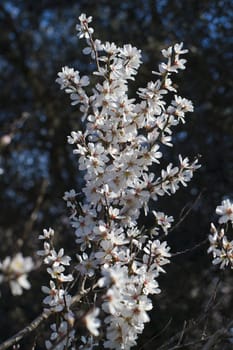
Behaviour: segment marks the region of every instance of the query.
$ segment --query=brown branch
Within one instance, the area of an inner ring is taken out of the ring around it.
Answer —
[[[169,320],[166,325],[162,328],[163,329],[158,332],[160,333],[157,333],[148,340],[147,342],[142,345],[143,346],[139,348],[139,350],[143,350],[144,348],[145,347],[150,343],[157,338],[161,336],[161,334],[163,334],[170,325],[172,321],[172,319],[169,319]]]
[[[179,220],[169,231],[169,233],[173,231],[183,222],[193,209],[200,199],[204,191],[203,189],[198,195],[196,199],[194,201],[190,207],[190,208],[186,209],[188,210],[183,213],[185,214],[182,214]]]
[[[219,286],[220,282],[220,280],[218,280],[215,286],[213,293],[204,310],[203,314],[201,314],[197,320],[192,322],[186,323],[186,328],[185,330],[186,334],[190,331],[194,329],[204,321],[209,313],[211,309],[212,309],[216,298],[217,290]],[[172,346],[175,342],[179,342],[179,341],[184,335],[184,326],[183,329],[170,338],[167,342],[161,345],[157,350],[177,349],[181,348],[181,345],[177,345],[177,344],[171,348],[168,347]],[[201,349],[204,350],[208,350],[208,348],[206,349]]]
[[[43,181],[42,181],[39,194],[37,198],[35,206],[30,215],[30,217],[28,221],[27,221],[25,225],[23,234],[20,243],[22,245],[24,241],[25,242],[27,238],[31,233],[35,222],[36,222],[38,215],[38,213],[39,211],[45,196],[48,183],[47,179],[43,179]]]
[[[40,315],[36,318],[28,325],[23,329],[13,336],[5,341],[1,344],[0,345],[0,350],[4,350],[9,348],[9,347],[14,345],[18,343],[22,338],[30,333],[36,329],[43,321],[47,319],[51,316],[53,312],[50,310],[46,311],[45,311]]]
[[[54,312],[54,311],[50,309],[45,311],[36,318],[28,325],[17,333],[5,341],[1,344],[0,345],[0,350],[5,350],[14,345],[18,343],[21,339],[37,329],[41,323],[49,318]],[[71,305],[72,305],[80,301],[84,295],[86,295],[90,290],[90,288],[81,292],[72,298],[72,300]]]
[[[15,21],[11,15],[11,13],[7,10],[5,8],[1,3],[0,5],[0,12],[4,15],[4,19],[3,24],[7,28],[9,28],[9,34],[11,34],[10,30],[11,30],[15,37],[15,39],[14,43],[16,44],[17,48],[18,49],[13,49],[10,44],[9,46],[10,46],[9,52],[10,51],[12,55],[11,56],[7,55],[6,56],[14,65],[16,64],[21,68],[24,73],[28,74],[29,70],[26,61],[27,63],[26,56],[26,52],[24,42],[22,37],[22,33],[20,32],[16,26],[16,22]]]
[[[208,242],[208,238],[207,238],[202,241],[193,246],[193,247],[185,249],[185,250],[177,252],[172,254],[172,258],[177,256],[180,255],[188,253],[193,251],[204,245]]]
[[[190,342],[178,345],[176,345],[171,348],[167,349],[168,350],[175,350],[185,348],[192,346],[192,350],[193,349],[195,348],[193,346],[198,344],[204,341],[205,340],[198,340],[196,341]]]
[[[180,337],[178,341],[177,346],[180,346],[183,340],[187,324],[187,322],[185,319],[184,323],[183,328],[181,332]]]
[[[233,325],[233,320],[231,320],[228,324],[227,326],[223,327],[215,332],[215,333],[210,336],[209,339],[203,347],[202,350],[209,350],[213,349],[213,346],[217,344],[218,341],[225,337],[230,337],[231,335],[229,331],[229,330]]]

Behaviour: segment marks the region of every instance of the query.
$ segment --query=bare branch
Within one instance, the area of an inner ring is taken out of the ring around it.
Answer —
[[[204,191],[203,189],[198,195],[197,197],[192,204],[185,212],[181,214],[181,216],[179,220],[169,231],[169,233],[173,231],[183,222],[193,209],[199,201]]]
[[[47,320],[54,312],[54,311],[50,309],[45,311],[36,318],[28,325],[10,338],[5,341],[1,344],[0,345],[0,350],[5,350],[14,345],[18,343],[21,339],[37,329],[43,321]],[[72,300],[71,305],[72,305],[80,301],[83,296],[87,294],[90,290],[90,288],[89,288],[73,297]]]
[[[165,326],[163,327],[161,331],[158,332],[160,333],[157,333],[153,336],[145,343],[144,343],[142,347],[139,348],[139,350],[143,350],[144,346],[145,347],[154,340],[163,334],[167,329],[170,325],[172,321],[172,319],[169,319],[169,320]]]
[[[208,242],[208,238],[207,238],[202,241],[193,246],[193,247],[185,249],[185,250],[177,252],[172,254],[172,258],[173,257],[184,254],[188,253],[195,250],[204,245]]]
[[[27,326],[16,334],[1,344],[0,345],[0,350],[4,350],[9,348],[9,347],[14,345],[18,343],[22,338],[35,330],[42,322],[50,317],[53,312],[50,310],[46,311],[45,311],[35,319]]]
[[[226,327],[222,327],[222,328],[218,330],[209,337],[209,339],[203,347],[202,350],[209,350],[213,349],[213,346],[217,344],[219,340],[220,340],[223,338],[230,337],[231,335],[229,331],[229,330],[233,325],[233,320],[229,322],[229,323]]]
[[[28,237],[31,233],[34,225],[37,219],[38,215],[40,209],[45,196],[48,183],[47,179],[43,179],[43,181],[42,181],[39,194],[37,198],[35,206],[32,212],[31,213],[29,220],[27,221],[25,225],[23,234],[22,239],[21,239],[19,244],[21,244],[21,245],[26,241]]]
[[[201,314],[197,320],[193,321],[186,322],[185,327],[185,334],[198,327],[206,318],[212,308],[213,308],[216,297],[217,290],[219,286],[220,282],[220,280],[218,280],[215,286],[213,293],[204,310],[203,314]],[[184,345],[179,345],[179,342],[180,339],[184,337],[184,325],[182,329],[182,330],[178,332],[173,336],[165,343],[160,346],[157,350],[178,349],[185,346]],[[172,346],[175,342],[178,342],[175,346]],[[201,350],[205,350],[207,349],[203,349]],[[201,340],[204,341],[205,339]]]

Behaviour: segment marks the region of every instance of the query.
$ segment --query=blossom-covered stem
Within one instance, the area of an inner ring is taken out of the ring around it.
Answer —
[[[99,62],[98,53],[94,42],[88,26],[86,21],[84,21],[83,24],[89,36],[89,38],[92,50],[93,50],[95,56],[95,60],[98,70],[99,71],[100,71],[100,67]]]
[[[218,221],[219,225],[217,228],[212,222],[211,225],[209,238],[210,246],[207,252],[212,254],[213,258],[212,263],[217,266],[219,263],[220,269],[224,269],[228,266],[233,270],[233,240],[229,240],[229,235],[232,234],[233,222],[233,202],[228,199],[222,201],[221,205],[216,207],[216,213],[219,217]]]

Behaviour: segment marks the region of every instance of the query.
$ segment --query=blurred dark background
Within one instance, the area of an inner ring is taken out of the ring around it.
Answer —
[[[182,189],[173,197],[165,198],[155,206],[175,217],[177,223],[184,213],[188,214],[171,234],[169,239],[173,252],[185,250],[200,244],[197,248],[175,257],[166,274],[161,279],[162,295],[155,298],[155,308],[151,315],[152,321],[140,339],[138,349],[155,349],[183,327],[184,320],[197,319],[214,293],[219,274],[211,265],[211,260],[206,253],[208,244],[201,244],[208,236],[210,221],[215,219],[213,212],[225,195],[233,199],[233,131],[232,108],[232,36],[233,4],[231,0],[130,0],[126,1],[62,0],[0,0],[0,24],[1,28],[0,43],[0,194],[1,198],[0,217],[0,260],[21,250],[26,257],[39,248],[37,237],[44,227],[52,226],[58,233],[58,245],[63,244],[71,255],[75,250],[67,217],[67,212],[62,197],[65,191],[72,188],[79,189],[82,181],[77,169],[77,161],[72,154],[72,148],[66,142],[69,132],[80,128],[80,113],[77,108],[70,106],[69,98],[60,91],[55,79],[62,66],[72,66],[86,75],[92,67],[87,57],[82,55],[83,43],[78,41],[75,28],[79,15],[83,12],[93,17],[96,38],[115,42],[119,45],[130,43],[143,51],[144,65],[140,68],[135,87],[144,86],[152,78],[151,71],[156,69],[161,59],[160,49],[181,41],[189,49],[187,69],[175,79],[181,95],[193,101],[196,110],[187,116],[187,124],[178,128],[174,138],[174,147],[168,151],[166,162],[176,162],[178,154],[193,157],[200,153],[202,167],[196,174],[188,188]],[[12,297],[7,286],[2,286],[2,297],[0,301],[0,342],[24,326],[41,311],[41,283],[45,284],[47,277],[42,268],[38,279],[38,271],[31,274],[32,290],[24,292],[24,297]],[[202,332],[210,334],[229,318],[232,305],[232,288],[226,282],[232,283],[231,274],[224,273],[222,285],[216,292],[217,307],[210,309],[206,317],[208,323],[199,325],[188,333],[191,340],[201,339]],[[35,334],[21,348],[31,350]],[[223,342],[215,349],[230,349]],[[184,349],[199,349],[198,344]],[[42,344],[39,335],[36,342]]]

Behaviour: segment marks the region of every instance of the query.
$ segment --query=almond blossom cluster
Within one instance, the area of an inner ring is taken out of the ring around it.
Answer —
[[[44,241],[44,249],[37,252],[38,255],[43,256],[43,260],[46,265],[48,265],[47,271],[51,277],[50,284],[50,288],[43,286],[42,291],[48,296],[42,301],[46,304],[53,308],[55,312],[61,311],[65,308],[68,308],[70,303],[71,297],[66,291],[64,287],[64,283],[73,281],[73,276],[70,274],[64,274],[65,267],[70,265],[70,257],[64,255],[64,249],[62,248],[57,252],[53,245],[53,241],[54,231],[50,228],[49,230],[43,229],[43,235],[39,235],[39,239]]]
[[[50,228],[43,230],[43,234],[39,236],[39,239],[44,242],[43,245],[44,249],[37,251],[38,255],[43,257],[44,264],[48,265],[47,271],[50,277],[49,287],[45,286],[42,286],[42,290],[46,295],[42,302],[46,305],[45,310],[49,310],[55,313],[59,313],[60,317],[59,322],[53,323],[50,327],[52,331],[50,339],[45,342],[46,349],[53,348],[54,342],[58,341],[57,347],[55,344],[55,349],[63,349],[70,344],[74,336],[74,330],[70,329],[69,323],[72,323],[74,318],[70,307],[72,298],[66,286],[68,283],[73,281],[73,276],[65,271],[70,264],[71,257],[64,255],[64,249],[62,248],[57,252],[55,249],[53,241],[54,237],[54,230]]]
[[[217,229],[213,223],[211,223],[211,226],[209,238],[210,246],[207,253],[211,253],[213,257],[212,263],[215,265],[220,265],[220,269],[225,269],[228,265],[232,270],[233,266],[233,240],[229,240],[229,234],[233,235],[232,234],[233,224],[233,203],[228,199],[222,201],[221,205],[216,207],[216,214],[219,215],[218,224],[219,222],[219,226]]]
[[[94,30],[90,25],[92,18],[82,14],[77,25],[78,37],[85,39],[87,45],[82,52],[96,63],[96,70],[92,73],[98,81],[93,89],[86,88],[91,82],[90,78],[69,67],[63,67],[56,81],[70,97],[72,105],[78,105],[81,112],[85,131],[72,131],[67,141],[74,146],[74,154],[78,155],[79,170],[84,172],[85,183],[80,194],[73,189],[64,193],[64,198],[70,211],[70,221],[75,233],[77,260],[72,262],[78,278],[64,274],[65,267],[70,264],[70,258],[64,255],[63,248],[57,253],[52,244],[53,230],[45,230],[44,235],[40,237],[44,242],[44,250],[38,253],[44,257],[44,263],[50,265],[47,270],[51,277],[50,287],[43,287],[43,291],[48,295],[43,302],[57,313],[64,312],[59,326],[52,325],[52,335],[46,346],[58,349],[92,349],[99,346],[109,349],[129,349],[135,345],[139,334],[143,332],[144,324],[150,320],[148,313],[152,308],[151,295],[160,293],[158,278],[170,261],[170,248],[164,238],[168,233],[174,219],[160,210],[151,210],[149,203],[158,201],[161,196],[174,194],[182,185],[186,186],[191,179],[195,170],[199,168],[197,159],[191,161],[186,157],[179,156],[176,165],[168,164],[163,168],[159,165],[165,151],[165,146],[172,146],[172,136],[174,128],[179,124],[185,122],[186,113],[194,111],[192,102],[179,96],[171,77],[185,68],[186,60],[182,57],[187,51],[181,42],[162,51],[165,62],[159,65],[158,70],[153,72],[156,77],[156,81],[150,81],[144,88],[139,88],[135,97],[129,97],[129,81],[134,80],[142,61],[141,51],[129,44],[120,47],[110,42],[103,43],[99,40],[93,38]],[[74,304],[68,290],[75,294],[81,291],[75,287],[79,285],[88,303],[78,303],[78,311],[74,312]],[[146,217],[150,211],[154,217],[151,230],[139,226],[139,216],[143,213]],[[90,334],[80,337],[75,327],[75,320],[81,320]],[[59,327],[66,330],[66,344],[63,336],[59,344]],[[58,339],[57,347],[51,344],[51,339]],[[73,329],[69,321],[73,317]],[[72,288],[68,284],[73,280]]]

